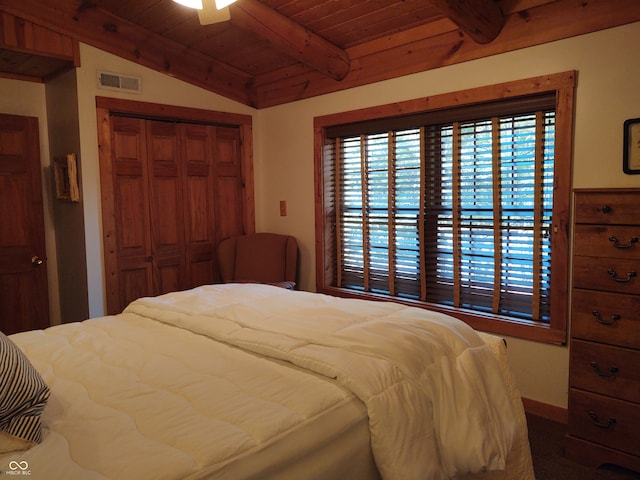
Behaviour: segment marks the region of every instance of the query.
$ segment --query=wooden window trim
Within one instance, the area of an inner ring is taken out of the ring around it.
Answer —
[[[318,117],[314,119],[315,204],[316,258],[316,290],[322,293],[353,298],[363,298],[393,301],[447,313],[464,321],[476,329],[504,335],[557,344],[565,344],[567,339],[569,257],[570,195],[575,90],[577,71],[568,71],[559,73],[509,82],[390,104]],[[553,250],[565,253],[552,256],[552,290],[551,321],[549,325],[516,320],[497,315],[485,314],[418,301],[398,299],[371,293],[361,293],[331,286],[330,282],[335,267],[328,261],[330,251],[335,242],[330,226],[337,212],[329,203],[325,182],[325,142],[327,128],[359,122],[417,114],[453,107],[538,94],[555,91],[556,103],[556,124],[554,185]]]

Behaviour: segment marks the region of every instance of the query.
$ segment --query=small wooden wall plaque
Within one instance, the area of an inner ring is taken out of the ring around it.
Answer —
[[[55,183],[56,193],[56,199],[74,202],[79,202],[80,198],[78,182],[76,153],[70,153],[65,156],[55,157],[53,163]]]

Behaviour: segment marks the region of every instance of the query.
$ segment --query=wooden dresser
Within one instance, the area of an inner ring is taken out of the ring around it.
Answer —
[[[640,472],[640,189],[575,190],[575,225],[573,257],[573,278],[570,359],[568,428],[566,443],[566,455],[573,460],[596,467],[605,463],[615,464]]]

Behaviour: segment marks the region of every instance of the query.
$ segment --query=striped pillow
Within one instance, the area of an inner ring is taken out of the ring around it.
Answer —
[[[0,430],[12,436],[25,441],[27,447],[40,442],[42,438],[42,430],[40,418],[49,396],[49,389],[39,374],[21,350],[6,336],[0,331]],[[4,449],[0,448],[0,453]]]

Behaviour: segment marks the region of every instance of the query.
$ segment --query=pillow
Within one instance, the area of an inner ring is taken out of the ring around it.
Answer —
[[[295,288],[296,282],[290,281],[268,282],[263,282],[251,280],[233,280],[233,283],[246,283],[261,284],[275,286],[287,289],[294,290]]]
[[[0,332],[0,430],[9,435],[3,435],[0,445],[0,453],[16,450],[23,450],[42,440],[42,430],[40,418],[50,394],[49,389],[39,374],[24,354],[7,336]]]
[[[277,286],[283,288],[292,290],[296,288],[295,287],[296,283],[291,281],[282,281],[280,282],[271,282],[267,283],[270,285]]]

